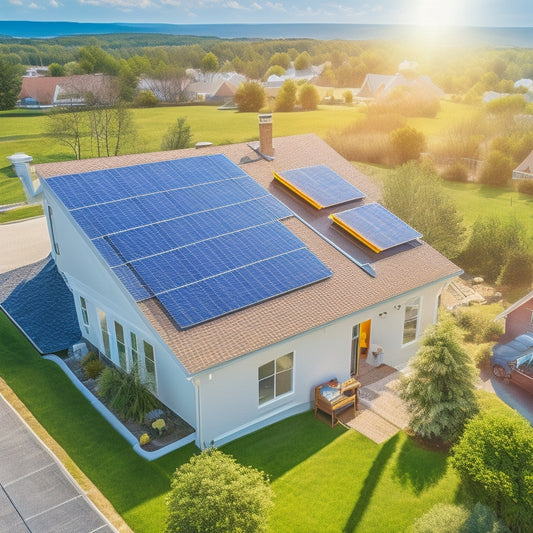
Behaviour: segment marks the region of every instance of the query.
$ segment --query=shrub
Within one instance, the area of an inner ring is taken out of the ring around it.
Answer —
[[[80,363],[83,369],[89,362],[96,360],[99,360],[99,356],[96,352],[90,351],[82,358],[82,359]]]
[[[492,354],[492,347],[493,343],[484,343],[477,346],[473,354],[473,361],[476,366],[480,368],[488,367],[489,365],[490,358]]]
[[[497,150],[491,150],[487,159],[481,171],[479,178],[479,182],[489,185],[506,186],[508,183],[511,177],[514,166],[513,160],[505,154]]]
[[[162,139],[161,150],[173,150],[182,149],[188,147],[192,140],[192,135],[190,127],[185,117],[179,117],[175,124],[171,125]]]
[[[460,162],[456,161],[441,172],[440,177],[447,181],[460,182],[468,182],[468,170],[466,166]]]
[[[190,461],[177,469],[173,475],[171,482],[171,489],[166,501],[169,511],[166,533],[181,532],[207,532],[228,533],[241,532],[253,533],[265,530],[269,511],[272,506],[272,492],[267,475],[253,468],[241,465],[231,457],[215,449],[208,449],[198,455],[193,456]]]
[[[150,392],[140,381],[135,372],[126,373],[116,369],[106,368],[102,372],[98,381],[98,394],[106,400],[111,408],[115,409],[124,420],[133,419],[139,422],[143,422],[146,414],[160,405],[159,401]]]
[[[533,280],[533,254],[524,247],[520,247],[519,249],[510,250],[509,255],[497,280],[497,284],[506,286],[519,287],[530,287]]]
[[[452,450],[451,463],[458,473],[469,494],[480,502],[491,505],[513,531],[520,533],[531,531],[531,516],[533,516],[533,452],[533,429],[527,421],[519,416],[482,414],[472,419],[466,425],[463,435]]]
[[[240,112],[257,112],[264,106],[265,100],[265,92],[263,87],[259,83],[251,81],[252,82],[245,82],[240,84],[235,94],[234,99]]]
[[[487,312],[487,307],[478,305],[458,308],[455,312],[455,317],[457,325],[465,331],[465,341],[479,344],[493,342],[497,340],[503,333],[503,328],[501,324],[494,322],[494,316]]]
[[[410,362],[413,372],[401,381],[400,397],[406,402],[410,418],[409,424],[414,433],[424,439],[436,439],[453,442],[461,433],[465,422],[477,412],[477,405],[474,393],[474,372],[469,356],[459,344],[457,330],[452,321],[447,319],[433,327],[424,338],[421,347]]]
[[[149,443],[151,439],[147,433],[145,433],[140,436],[139,441],[140,445],[143,446]]]
[[[472,509],[467,509],[466,507],[452,504],[437,504],[429,511],[415,521],[413,529],[414,533],[510,533],[510,530],[502,522],[498,520],[496,515],[491,508],[478,502]]]
[[[318,91],[315,86],[308,83],[304,83],[301,87],[299,91],[299,101],[301,105],[303,110],[316,110],[317,106],[320,101],[320,97]]]
[[[414,524],[414,533],[458,533],[468,517],[468,510],[461,506],[450,504],[437,504],[426,513],[417,519]]]
[[[87,363],[82,367],[88,379],[96,379],[101,373],[105,367],[105,364],[99,359],[95,359],[97,360],[92,360]]]
[[[286,80],[282,85],[275,100],[275,110],[277,111],[288,112],[293,111],[296,102],[296,98],[297,88],[296,83],[292,80]]]
[[[159,104],[159,100],[151,90],[145,90],[139,92],[134,99],[134,107],[154,107]]]
[[[350,90],[346,90],[348,91],[343,92],[343,97],[346,104],[351,104],[353,101],[353,92]]]
[[[422,151],[425,149],[426,143],[425,135],[421,132],[410,126],[406,126],[402,128],[394,130],[391,134],[391,145],[394,156],[396,160],[400,165],[410,160],[415,160],[419,158]]]

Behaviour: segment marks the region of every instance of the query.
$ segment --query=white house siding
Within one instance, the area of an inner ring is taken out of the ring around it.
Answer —
[[[104,349],[98,316],[98,308],[106,313],[110,336],[111,358],[118,365],[118,357],[114,325],[115,320],[123,325],[128,353],[130,348],[130,330],[138,336],[139,345],[145,340],[154,347],[156,368],[157,395],[161,401],[194,427],[196,418],[194,385],[187,378],[176,357],[152,328],[128,292],[124,289],[104,262],[92,249],[92,245],[85,235],[77,231],[75,224],[50,194],[45,194],[44,209],[47,216],[51,241],[53,242],[47,206],[53,207],[53,236],[58,246],[59,254],[52,248],[52,253],[59,270],[65,277],[74,295],[80,328],[85,337],[104,354]],[[90,328],[86,334],[81,313],[80,295],[86,299]]]
[[[438,297],[445,284],[436,283],[365,311],[336,321],[330,324],[269,347],[217,368],[213,368],[195,376],[199,408],[199,418],[196,426],[198,446],[220,445],[294,414],[313,408],[315,386],[335,377],[341,381],[350,377],[352,327],[371,319],[371,342],[383,347],[385,364],[399,368],[403,368],[419,346],[419,340],[425,328],[435,322]],[[294,354],[292,391],[269,402],[259,406],[258,391],[258,367],[291,352]],[[421,303],[417,333],[418,339],[402,347],[405,301],[420,295]],[[387,313],[380,318],[380,313]]]

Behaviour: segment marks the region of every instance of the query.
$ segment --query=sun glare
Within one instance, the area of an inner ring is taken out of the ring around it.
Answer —
[[[418,0],[416,9],[417,9],[416,15],[417,25],[426,27],[431,26],[445,27],[463,25],[463,16],[462,10],[463,2],[456,0],[449,0],[445,2],[441,1],[427,0]]]

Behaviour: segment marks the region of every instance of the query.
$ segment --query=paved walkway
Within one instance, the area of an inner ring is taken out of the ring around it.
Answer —
[[[397,395],[397,389],[401,373],[383,365],[377,369],[372,369],[368,372],[363,373],[360,379],[362,385],[358,392],[358,413],[354,416],[350,410],[343,411],[338,418],[345,425],[358,431],[378,444],[387,440],[408,425],[408,414],[404,404]]]
[[[0,533],[109,533],[117,531],[94,506],[57,459],[0,394]]]
[[[48,255],[51,251],[50,241],[45,217],[41,216],[21,221],[3,224],[0,224],[0,273],[8,272],[19,267],[34,263]]]

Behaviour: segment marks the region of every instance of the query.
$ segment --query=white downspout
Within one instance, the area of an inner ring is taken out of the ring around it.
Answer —
[[[195,388],[196,413],[196,422],[198,438],[198,447],[202,450],[204,449],[203,432],[203,428],[201,410],[200,385],[200,379],[196,377],[193,381]]]

